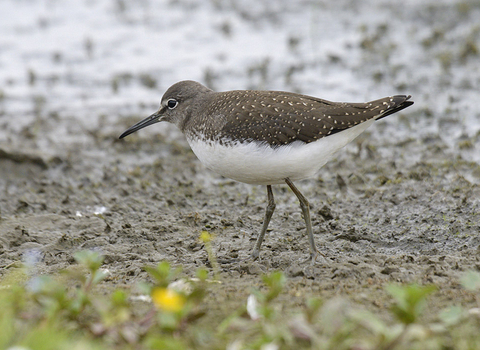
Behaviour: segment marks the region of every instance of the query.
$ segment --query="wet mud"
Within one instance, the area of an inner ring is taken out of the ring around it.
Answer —
[[[277,206],[258,261],[247,260],[262,224],[266,201],[266,187],[241,184],[214,174],[203,167],[173,126],[163,126],[176,137],[168,142],[159,134],[150,136],[134,135],[125,141],[118,141],[116,133],[100,136],[94,143],[48,155],[24,149],[19,155],[3,149],[0,161],[2,185],[0,232],[0,273],[4,274],[22,262],[30,263],[37,274],[54,273],[73,265],[72,253],[84,249],[100,250],[105,256],[104,267],[112,272],[106,284],[130,286],[147,277],[141,267],[165,260],[183,268],[183,273],[190,276],[200,267],[213,268],[199,236],[204,229],[213,235],[213,250],[218,261],[224,288],[215,291],[217,297],[240,305],[252,287],[261,285],[260,275],[277,270],[284,271],[289,278],[286,304],[291,306],[309,296],[344,296],[360,303],[386,307],[388,299],[382,289],[387,282],[433,284],[439,287],[436,298],[445,302],[469,302],[471,297],[459,288],[459,277],[464,270],[480,270],[480,225],[478,205],[480,168],[476,163],[464,161],[458,154],[442,145],[440,139],[431,138],[398,144],[377,143],[372,135],[373,129],[338,154],[335,160],[328,163],[317,178],[298,182],[298,187],[310,201],[315,240],[321,254],[314,265],[303,262],[308,257],[309,247],[298,201],[286,185],[273,186]],[[410,154],[420,154],[420,159],[412,161]],[[414,111],[407,117],[416,118]]]

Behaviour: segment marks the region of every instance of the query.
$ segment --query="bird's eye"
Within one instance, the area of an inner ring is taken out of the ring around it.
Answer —
[[[178,105],[178,101],[174,99],[169,99],[166,104],[169,109],[173,109]]]

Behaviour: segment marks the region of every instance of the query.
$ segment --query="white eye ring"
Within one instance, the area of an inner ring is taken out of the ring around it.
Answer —
[[[169,109],[173,109],[177,107],[178,103],[178,101],[174,99],[170,99],[168,100],[167,101],[166,105]]]

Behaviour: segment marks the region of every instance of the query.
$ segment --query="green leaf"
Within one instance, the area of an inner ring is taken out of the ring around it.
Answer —
[[[84,266],[92,273],[96,272],[100,267],[103,264],[104,256],[99,253],[99,252],[88,250],[85,250],[77,252],[73,255],[74,258],[79,264]]]
[[[148,338],[146,341],[147,348],[152,349],[175,350],[179,350],[188,349],[182,340],[183,339],[177,339],[172,337],[162,336],[155,335]]]
[[[179,327],[179,323],[180,319],[179,315],[171,312],[161,312],[157,314],[158,321],[161,328],[166,331],[171,331],[171,332],[175,331]]]
[[[480,290],[480,273],[471,270],[466,272],[465,272],[460,279],[460,281],[463,287],[468,290],[473,292],[476,291]]]
[[[98,270],[94,272],[92,278],[92,284],[95,285],[102,281],[108,274],[107,272],[100,270]]]
[[[152,291],[153,287],[152,284],[142,281],[141,281],[137,283],[137,288],[139,292],[140,293],[146,295],[150,295]]]
[[[320,310],[323,305],[323,299],[319,298],[309,298],[306,303],[306,308],[305,312],[308,322],[312,323],[316,320],[315,319],[319,313]]]
[[[263,276],[263,280],[266,285],[269,289],[266,295],[265,296],[265,301],[268,302],[272,301],[274,299],[281,293],[286,282],[286,278],[284,274],[280,271],[276,271],[268,275]]]
[[[395,303],[391,309],[394,314],[399,321],[407,325],[416,322],[418,317],[421,313],[425,305],[426,299],[428,295],[434,292],[437,288],[433,285],[423,286],[413,284],[402,286],[390,284],[386,288],[387,292],[395,299]]]
[[[84,308],[84,307],[90,303],[90,299],[88,294],[83,290],[81,289],[77,289],[76,292],[75,298],[70,301],[69,304],[69,308],[73,315],[79,315]]]
[[[207,270],[203,268],[200,268],[196,271],[196,275],[199,280],[200,278],[200,281],[206,281],[208,278],[208,272]]]
[[[167,261],[159,263],[156,267],[146,266],[145,265],[144,270],[156,281],[156,285],[162,287],[167,287],[170,282],[174,279],[174,277],[178,275],[182,268],[172,269],[170,265]]]
[[[465,315],[465,312],[462,307],[458,306],[451,306],[441,312],[440,311],[439,317],[443,324],[447,326],[452,326],[457,324],[462,320],[464,315]]]
[[[112,293],[111,298],[112,304],[116,306],[123,306],[128,305],[128,297],[127,293],[123,290],[117,289]]]

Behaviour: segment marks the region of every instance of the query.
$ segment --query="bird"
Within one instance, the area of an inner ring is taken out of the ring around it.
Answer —
[[[305,223],[310,249],[309,261],[315,261],[319,253],[315,245],[311,222],[309,202],[294,184],[294,182],[315,176],[337,151],[353,140],[376,121],[402,110],[412,105],[411,95],[396,95],[362,103],[335,102],[297,93],[281,91],[237,90],[217,92],[195,81],[185,80],[176,83],[166,90],[157,111],[129,128],[120,135],[121,139],[141,129],[159,122],[170,122],[177,126],[183,133],[194,154],[209,169],[227,178],[249,184],[267,186],[267,204],[262,227],[250,257],[255,260],[259,258],[261,245],[276,206],[271,185],[286,183],[298,198]]]

